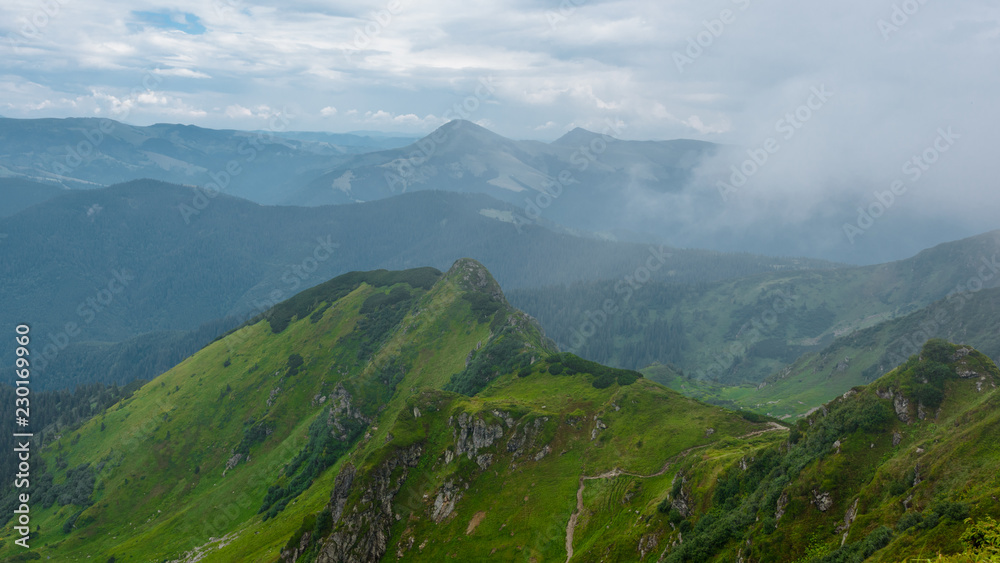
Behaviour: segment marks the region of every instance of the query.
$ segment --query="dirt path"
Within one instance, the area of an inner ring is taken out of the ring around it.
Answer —
[[[789,431],[789,428],[775,422],[771,421],[768,422],[769,428],[761,430],[751,432],[745,435],[739,437],[738,439],[744,439],[752,437],[758,436],[765,433],[775,431]]]
[[[590,480],[615,478],[622,475],[640,478],[649,478],[661,476],[680,458],[682,458],[692,451],[706,447],[708,445],[703,445],[690,448],[679,453],[666,462],[662,468],[655,473],[645,475],[624,471],[619,468],[615,468],[609,471],[593,476],[581,476],[579,480],[579,486],[577,492],[577,506],[568,523],[566,537],[567,562],[573,557],[573,539],[578,519],[584,508],[583,500],[583,496],[585,481]]]
[[[709,446],[705,445],[690,448],[679,453],[666,462],[664,466],[658,472],[648,475],[643,475],[624,471],[618,468],[593,476],[580,476],[577,493],[577,503],[575,511],[571,516],[567,526],[566,539],[567,563],[573,556],[573,542],[575,530],[580,515],[584,509],[583,498],[584,487],[587,480],[615,478],[622,475],[640,478],[649,478],[661,476],[678,460],[686,456],[692,451]],[[775,431],[788,431],[788,428],[775,422],[768,422],[768,428],[751,432],[737,438],[744,439]]]

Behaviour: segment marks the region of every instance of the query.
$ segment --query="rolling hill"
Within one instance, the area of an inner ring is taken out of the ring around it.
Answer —
[[[285,201],[299,206],[376,200],[400,193],[429,189],[486,194],[516,206],[520,219],[530,223],[543,218],[574,228],[617,233],[621,236],[631,236],[618,214],[633,191],[648,190],[657,193],[677,192],[683,188],[697,164],[704,158],[717,152],[719,147],[710,143],[687,140],[661,141],[627,141],[577,128],[551,143],[510,140],[468,121],[454,120],[410,146],[354,156],[312,181]]]
[[[310,208],[263,206],[225,195],[200,199],[201,191],[153,181],[139,181],[95,190],[73,190],[0,221],[0,312],[0,320],[9,324],[30,323],[48,345],[49,362],[81,361],[119,356],[115,350],[101,350],[94,347],[137,338],[130,346],[145,353],[124,362],[148,364],[158,356],[177,362],[225,330],[314,284],[347,271],[432,265],[443,269],[462,256],[473,256],[489,266],[506,286],[521,287],[644,274],[687,281],[724,279],[768,270],[828,265],[818,261],[767,258],[602,241],[554,231],[541,226],[517,226],[508,221],[511,207],[486,196],[427,191],[363,204]],[[109,373],[91,365],[64,364],[42,384],[64,386],[85,382],[91,373]],[[181,352],[162,353],[155,341],[174,342],[202,326],[207,339],[193,339]],[[156,375],[145,372],[111,382]],[[669,255],[670,269],[662,267]],[[68,353],[68,347],[85,347]],[[173,364],[155,363],[165,369]]]
[[[602,366],[555,350],[531,318],[510,307],[490,273],[474,260],[459,260],[445,273],[432,269],[348,273],[301,293],[212,344],[77,428],[37,430],[31,492],[31,553],[56,560],[305,562],[406,560],[641,561],[883,561],[993,549],[971,536],[995,534],[1000,482],[996,480],[999,369],[973,348],[932,340],[900,367],[866,387],[858,387],[789,429],[759,416],[700,403],[647,380],[635,372]],[[22,557],[13,522],[6,522],[0,556]]]
[[[312,134],[287,131],[288,121],[278,117],[270,121],[271,129],[263,131],[216,130],[181,124],[158,124],[150,126],[135,126],[104,118],[32,119],[0,118],[0,175],[39,182],[64,188],[87,189],[147,178],[202,187],[212,184],[226,193],[262,203],[277,203],[302,184],[351,154],[406,145],[412,140],[344,134]]]
[[[839,338],[820,351],[807,353],[759,384],[728,386],[684,378],[667,366],[653,366],[643,370],[647,377],[701,400],[742,408],[781,418],[800,416],[856,386],[869,383],[901,364],[930,337],[969,343],[995,362],[1000,361],[1000,342],[997,338],[1000,320],[1000,287],[954,294],[908,315],[881,323]]]
[[[937,246],[905,260],[874,266],[764,273],[707,284],[647,283],[634,290],[606,281],[545,288],[514,289],[509,292],[512,303],[533,315],[561,347],[592,360],[635,370],[654,363],[673,364],[693,379],[731,385],[743,383],[759,384],[771,375],[786,368],[804,354],[818,352],[840,337],[914,312],[944,298],[954,305],[976,296],[982,289],[1000,286],[1000,230]],[[957,324],[976,312],[973,306],[951,311],[950,319]],[[618,307],[614,314],[600,314],[598,305],[611,298]],[[883,362],[881,373],[897,364]]]

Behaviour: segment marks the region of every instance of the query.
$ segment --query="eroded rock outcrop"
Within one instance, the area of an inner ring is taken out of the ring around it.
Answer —
[[[822,512],[825,512],[831,508],[834,502],[832,496],[829,492],[822,492],[817,489],[811,490],[812,498],[811,502],[816,508]]]
[[[380,560],[385,555],[392,525],[397,520],[393,508],[393,500],[406,480],[409,470],[417,465],[423,452],[422,446],[414,445],[398,451],[369,474],[367,481],[358,484],[353,467],[347,466],[336,479],[329,507],[335,516],[333,532],[322,546],[317,563],[364,563]],[[355,486],[361,486],[360,498],[354,506],[347,510],[345,505]]]
[[[481,418],[472,416],[463,412],[457,418],[457,430],[453,428],[453,432],[456,436],[456,455],[466,455],[471,460],[476,459],[480,450],[491,446],[504,435],[502,424],[489,424]]]

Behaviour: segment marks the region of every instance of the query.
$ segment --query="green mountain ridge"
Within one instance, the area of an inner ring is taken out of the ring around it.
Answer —
[[[32,464],[30,552],[13,545],[17,533],[9,521],[0,532],[0,557],[22,558],[28,553],[60,561],[322,561],[439,560],[586,561],[787,561],[867,553],[880,558],[964,550],[959,533],[1000,514],[996,473],[1000,369],[974,349],[932,340],[902,366],[871,385],[853,390],[790,429],[769,418],[701,403],[623,369],[606,367],[557,350],[532,318],[510,306],[493,276],[478,261],[462,259],[444,273],[430,268],[349,273],[309,289],[219,339],[79,427],[37,431]]]
[[[1000,287],[953,294],[924,308],[902,317],[884,322],[839,338],[820,351],[806,354],[757,385],[728,386],[701,381],[693,381],[678,374],[668,366],[655,366],[642,370],[647,376],[685,394],[717,404],[748,409],[779,418],[799,416],[855,386],[869,383],[903,363],[907,357],[917,352],[924,341],[935,338],[968,343],[995,361],[1000,361],[1000,343],[997,338],[1000,309]]]
[[[152,378],[234,326],[309,287],[346,272],[382,268],[403,269],[430,265],[444,270],[464,255],[486,264],[508,288],[614,277],[643,265],[653,252],[670,253],[676,279],[721,279],[780,268],[823,267],[823,262],[662,248],[577,237],[536,226],[518,227],[501,219],[513,208],[487,196],[425,191],[364,204],[307,208],[263,206],[223,194],[196,204],[201,191],[154,181],[138,181],[102,189],[74,190],[0,220],[0,282],[0,321],[12,324],[30,322],[37,337],[45,341],[46,377],[41,384],[53,389],[98,381],[124,384],[136,378]],[[186,222],[181,208],[205,205]],[[0,350],[0,359],[13,361],[8,348]]]
[[[636,288],[614,281],[587,282],[539,289],[517,288],[508,292],[512,303],[536,317],[549,335],[565,349],[599,362],[635,370],[656,363],[675,365],[695,380],[715,381],[724,385],[757,384],[796,361],[801,355],[822,350],[837,338],[909,314],[945,298],[955,305],[1000,283],[1000,230],[937,246],[905,260],[874,266],[762,273],[711,283],[666,283],[656,279]],[[618,308],[610,315],[603,312],[600,305],[610,298]],[[961,318],[966,312],[954,311],[951,318]]]

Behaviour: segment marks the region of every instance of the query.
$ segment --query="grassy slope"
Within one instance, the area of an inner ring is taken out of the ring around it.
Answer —
[[[266,321],[246,327],[212,344],[138,391],[133,397],[77,430],[78,442],[68,435],[45,449],[50,470],[57,451],[65,455],[69,469],[83,463],[105,463],[99,474],[95,504],[81,515],[71,535],[61,533],[62,522],[79,507],[67,506],[35,511],[32,522],[41,526],[42,533],[34,545],[44,545],[40,553],[68,560],[95,555],[114,555],[121,561],[176,557],[214,537],[239,530],[239,537],[224,550],[257,560],[268,552],[272,558],[299,524],[301,510],[315,511],[325,503],[332,472],[328,470],[296,504],[262,527],[255,515],[269,484],[304,444],[310,423],[324,408],[313,399],[331,392],[339,381],[364,381],[372,376],[379,359],[369,363],[357,360],[357,346],[349,338],[358,320],[358,310],[369,295],[389,289],[362,285],[325,311],[319,323],[302,318],[275,336]],[[434,323],[439,316],[448,320],[436,339],[425,333],[424,367],[447,374],[458,370],[463,353],[488,334],[488,328],[472,321],[467,304],[455,301],[456,289],[443,283],[420,303],[435,305],[403,320],[403,324]],[[222,474],[233,449],[241,440],[246,422],[265,421],[275,430],[263,443],[250,449],[251,459]],[[293,352],[303,356],[305,364],[296,376],[285,377],[288,358]],[[383,349],[382,354],[399,347],[400,335]],[[273,389],[281,388],[272,407],[266,404]],[[54,472],[57,484],[66,476],[64,470]]]
[[[667,366],[653,366],[643,370],[647,377],[693,397],[745,409],[780,418],[802,415],[854,387],[868,383],[899,365],[929,338],[940,338],[968,343],[997,361],[1000,357],[1000,346],[996,339],[1000,309],[1000,287],[963,294],[939,301],[906,316],[879,324],[837,339],[821,351],[807,354],[766,380],[764,385],[725,386],[702,381],[693,381],[679,376]]]
[[[610,365],[639,368],[654,361],[675,364],[693,379],[716,380],[729,385],[760,382],[807,353],[820,351],[835,339],[889,320],[906,316],[952,293],[997,286],[1000,277],[989,268],[1000,249],[1000,231],[934,247],[906,260],[881,265],[823,270],[781,271],[703,285],[671,285],[652,281],[633,290],[622,280],[533,290],[513,290],[511,301],[540,320],[550,336],[565,347],[580,346],[574,353]],[[597,311],[608,298],[621,309],[594,327],[584,326],[587,311]],[[581,344],[571,331],[595,330],[595,334]],[[664,322],[675,329],[661,334]]]
[[[996,515],[999,414],[999,371],[983,356],[971,354],[963,365],[985,375],[983,391],[975,390],[976,379],[948,379],[942,411],[912,425],[899,422],[876,392],[912,388],[913,372],[900,369],[828,407],[829,417],[816,412],[794,432],[796,445],[789,448],[787,431],[681,395],[645,379],[598,389],[591,373],[551,374],[550,345],[528,319],[499,301],[497,312],[484,317],[472,294],[498,296],[499,288],[479,264],[462,260],[429,291],[413,289],[414,303],[370,359],[359,359],[361,310],[368,298],[392,290],[363,283],[312,320],[302,313],[277,335],[266,320],[229,334],[138,391],[129,399],[46,448],[43,456],[52,470],[58,454],[70,469],[84,463],[99,464],[94,504],[81,513],[71,534],[62,532],[63,523],[81,506],[33,506],[34,552],[61,562],[115,556],[117,561],[189,560],[200,554],[203,561],[276,561],[289,539],[298,540],[303,519],[328,509],[337,474],[349,463],[359,470],[336,533],[371,507],[365,492],[388,461],[418,444],[416,466],[391,473],[400,490],[390,498],[394,521],[386,530],[386,560],[465,560],[566,561],[567,527],[575,513],[572,561],[625,560],[707,560],[700,552],[721,561],[749,554],[757,561],[805,560],[835,549],[842,536],[834,530],[855,498],[861,498],[859,515],[848,531],[848,545],[882,525],[894,526],[903,512],[902,499],[927,516],[940,500],[965,503],[973,516]],[[257,511],[270,484],[287,482],[281,470],[307,442],[311,424],[329,411],[319,401],[341,385],[350,390],[356,407],[374,418],[358,442],[273,519],[264,522]],[[538,361],[520,373],[501,373],[481,392],[471,397],[440,390],[466,366],[469,351],[486,350],[504,327],[513,327],[523,345]],[[961,524],[944,519],[938,526],[899,533],[877,556],[888,562],[915,554],[956,551]],[[462,419],[497,428],[503,435],[484,441],[472,457],[456,455]],[[226,463],[247,428],[262,421],[274,431],[249,450],[251,458],[226,471]],[[890,417],[862,430],[844,430],[843,422],[862,418],[856,406],[875,402],[887,409]],[[813,490],[833,492],[832,508],[821,513],[809,503]],[[399,361],[406,373],[395,386],[387,386],[385,367]],[[775,502],[779,493],[788,494],[786,513],[773,533]],[[919,461],[922,483],[893,489]],[[290,354],[305,359],[299,374],[285,375]],[[8,524],[0,556],[15,555]],[[434,520],[436,505],[451,499],[454,510]],[[683,500],[692,513],[677,514],[676,503]],[[312,561],[323,538],[301,562]],[[900,431],[901,443],[892,446],[893,431]]]
[[[730,561],[741,555],[756,561],[845,561],[861,559],[834,559],[843,540],[849,549],[883,526],[891,530],[888,546],[873,553],[873,561],[899,561],[959,552],[965,548],[959,540],[966,515],[976,519],[1000,514],[1000,479],[996,471],[1000,458],[996,437],[1000,429],[1000,370],[986,357],[976,352],[956,364],[959,372],[970,370],[979,374],[970,378],[948,377],[944,384],[944,400],[939,411],[928,408],[924,419],[918,419],[917,402],[909,389],[920,383],[915,356],[907,366],[830,403],[801,423],[793,434],[794,446],[777,449],[763,476],[741,494],[720,496],[721,481],[695,464],[691,467],[697,504],[705,510],[695,518],[694,531],[684,537],[690,551],[673,553],[665,561]],[[942,516],[933,526],[898,529],[903,513],[919,513],[924,520],[947,503],[960,507],[957,518]],[[743,527],[733,526],[734,535],[713,534],[719,530],[699,524],[722,507],[726,516],[747,512]],[[902,390],[908,398],[907,423],[899,419],[885,393],[891,389],[897,397]],[[832,504],[824,511],[819,510],[813,499],[830,492]],[[857,499],[857,518],[847,527],[840,527]],[[785,511],[774,529],[779,498],[785,498]],[[693,557],[695,549],[721,537],[711,549]],[[729,476],[749,473],[730,466]]]
[[[550,375],[541,361],[526,378],[508,374],[475,398],[430,391],[412,399],[421,415],[418,419],[408,407],[391,430],[395,438],[372,456],[381,459],[418,442],[426,453],[397,496],[396,509],[402,520],[392,528],[388,558],[418,561],[454,559],[462,560],[565,561],[567,524],[576,507],[576,493],[582,476],[595,477],[616,469],[630,474],[586,481],[583,510],[574,536],[575,561],[586,561],[608,552],[628,559],[643,536],[662,536],[669,526],[657,507],[669,489],[674,472],[669,468],[659,475],[669,461],[678,459],[684,451],[718,445],[721,440],[765,428],[717,407],[701,404],[643,379],[630,386],[594,389],[590,374]],[[455,452],[455,421],[462,412],[504,428],[504,436],[476,453],[494,456],[485,469],[463,455],[447,463],[447,451]],[[432,518],[436,496],[446,482],[456,483],[462,494],[452,513],[438,523]],[[509,441],[537,422],[542,425],[520,451],[510,452]],[[756,446],[780,440],[781,432],[748,439]],[[608,427],[591,439],[597,418]],[[378,465],[359,458],[358,462],[373,469]],[[534,457],[544,450],[549,453],[537,461]],[[741,447],[753,448],[737,440]]]

